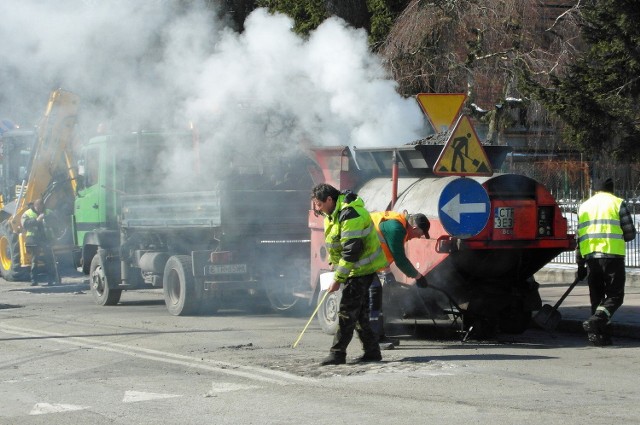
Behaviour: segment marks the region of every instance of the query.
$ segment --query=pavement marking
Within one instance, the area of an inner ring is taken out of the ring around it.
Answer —
[[[86,348],[91,348],[126,355],[137,358],[155,361],[235,376],[252,380],[282,385],[287,385],[293,383],[315,383],[317,379],[296,375],[286,372],[219,361],[199,358],[162,351],[103,341],[91,338],[74,336],[64,334],[14,326],[6,324],[0,324],[0,331],[10,334],[26,337],[51,337],[51,341],[54,342]]]
[[[222,393],[236,391],[248,390],[259,389],[259,386],[251,385],[245,385],[232,383],[222,382],[213,382],[211,389],[207,392],[206,396],[212,396],[218,393]]]
[[[67,404],[36,403],[28,415],[38,415],[65,412],[82,410],[90,408],[88,406],[83,406]]]
[[[181,397],[184,395],[172,394],[168,394],[154,393],[134,391],[125,391],[125,393],[122,402],[127,403],[131,403],[152,400],[163,399],[170,398]]]

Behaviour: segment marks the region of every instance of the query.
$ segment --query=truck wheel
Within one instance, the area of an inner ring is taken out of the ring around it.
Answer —
[[[24,281],[29,279],[29,268],[20,266],[20,251],[18,235],[11,230],[7,222],[0,226],[0,272],[5,280],[10,281]]]
[[[340,303],[342,295],[342,289],[329,294],[324,301],[323,305],[318,310],[318,321],[322,329],[325,333],[333,335],[337,332],[338,326],[338,316]],[[319,303],[322,299],[326,291],[320,291],[318,298]]]
[[[112,280],[116,278],[110,272],[108,265],[104,264],[103,263],[101,255],[97,254],[92,258],[89,275],[90,279],[90,289],[96,303],[102,306],[110,306],[117,305],[121,297],[122,290],[118,289],[112,289],[109,284],[109,280]]]
[[[181,255],[177,255],[169,258],[165,266],[163,278],[163,290],[165,302],[170,314],[177,316],[191,315],[197,313],[199,309],[199,298],[197,295],[195,281],[192,271],[192,261],[190,256]]]

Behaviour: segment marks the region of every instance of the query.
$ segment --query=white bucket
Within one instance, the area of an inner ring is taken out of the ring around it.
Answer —
[[[320,287],[322,291],[327,290],[334,280],[334,272],[328,272],[320,274]]]

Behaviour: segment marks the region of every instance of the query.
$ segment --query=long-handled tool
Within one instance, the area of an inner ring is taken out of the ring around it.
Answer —
[[[57,259],[55,253],[53,246],[50,246],[45,249],[49,249],[51,253],[50,257],[53,262],[54,277],[54,281],[53,284],[55,285],[59,285],[61,284],[61,280],[59,272]]]
[[[297,345],[301,339],[304,333],[315,316],[321,306],[324,302],[330,292],[326,290],[322,298],[311,315],[309,319],[298,337],[292,345],[292,348],[296,348]]]
[[[534,322],[543,329],[549,332],[553,332],[558,325],[562,317],[560,313],[557,309],[578,283],[580,281],[577,277],[553,307],[547,304],[543,305],[533,318]]]
[[[47,243],[43,249],[48,251],[49,256],[45,254],[46,257],[54,263],[48,266],[53,268],[54,276],[53,275],[54,280],[53,285],[61,285],[61,280],[58,267],[58,264],[53,245],[53,243]],[[43,221],[43,225],[46,226],[46,217]],[[48,277],[51,278],[51,276]]]
[[[429,284],[427,287],[435,290],[440,292],[446,296],[452,306],[453,305],[458,311],[462,312],[463,311],[461,308],[448,292],[443,289],[433,285]]]
[[[454,322],[455,324],[459,317],[461,321],[461,327],[462,337],[461,341],[466,342],[469,337],[474,329],[474,325],[472,325],[467,329],[465,330],[463,315],[465,311],[461,307],[453,298],[448,292],[443,289],[433,285],[429,284],[426,288],[430,288],[440,292],[445,295],[448,299],[449,303],[456,309],[451,311],[454,315]]]
[[[453,314],[455,316],[454,323],[458,320],[458,317],[462,322],[461,326],[462,338],[462,342],[466,342],[473,329],[473,325],[465,331],[464,328],[464,322],[462,319],[463,315],[466,310],[461,307],[446,290],[437,286],[430,284],[425,285],[427,286],[420,286],[412,285],[408,287],[413,288],[414,292],[420,289],[432,289],[441,293],[447,298],[451,307],[449,314]],[[419,294],[414,294],[420,301],[425,309],[428,310],[427,305]]]
[[[448,300],[451,305],[457,309],[462,312],[463,310],[457,303],[449,293],[445,290],[437,286],[436,286],[429,283],[425,286],[411,285],[407,285],[407,287],[416,289],[432,289],[437,291],[443,294]],[[422,303],[426,309],[426,305],[420,296],[418,296]]]

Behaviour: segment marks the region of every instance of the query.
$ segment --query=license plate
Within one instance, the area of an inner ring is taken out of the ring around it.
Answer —
[[[247,264],[224,264],[222,265],[209,265],[205,267],[205,274],[211,275],[220,274],[240,274],[247,273]]]
[[[499,229],[510,229],[514,227],[514,208],[510,207],[499,207],[495,208],[494,221],[494,228]]]

